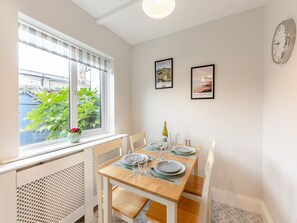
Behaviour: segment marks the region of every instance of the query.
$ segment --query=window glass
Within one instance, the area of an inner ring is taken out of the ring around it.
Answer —
[[[101,104],[100,100],[101,96],[101,77],[100,72],[98,69],[87,66],[82,64],[77,64],[77,85],[78,107],[78,126],[84,130],[100,128],[101,126]]]
[[[47,52],[21,43],[19,43],[19,117],[20,139],[20,146],[22,146],[66,137],[69,126],[69,60],[64,58]]]

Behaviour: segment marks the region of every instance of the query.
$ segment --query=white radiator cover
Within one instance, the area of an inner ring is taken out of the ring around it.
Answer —
[[[5,223],[16,222],[16,170],[6,173],[0,175],[0,221],[1,223]]]
[[[105,154],[99,157],[93,157],[92,148],[100,143],[92,143],[92,145],[85,147],[73,154],[62,157],[56,156],[50,159],[45,159],[40,163],[16,169],[0,175],[0,222],[11,223],[61,223],[74,223],[83,216],[86,223],[94,222],[94,208],[97,204],[96,191],[96,175],[94,166],[95,162],[103,162],[119,155],[119,151],[117,150]],[[127,144],[127,137],[120,136],[122,140],[123,149],[125,152]],[[116,138],[105,141],[101,143],[107,142]]]
[[[21,171],[17,172],[17,222],[22,222],[26,223],[31,222],[40,222],[47,223],[60,222],[64,221],[68,218],[75,218],[79,219],[84,213],[83,211],[85,202],[84,197],[85,184],[84,186],[84,160],[83,151],[81,153],[46,163]]]

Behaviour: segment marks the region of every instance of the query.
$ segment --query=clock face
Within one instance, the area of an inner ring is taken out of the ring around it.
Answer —
[[[280,24],[277,28],[273,39],[272,50],[272,55],[275,61],[279,61],[284,58],[286,46],[287,45],[286,30],[285,26],[282,24]]]
[[[272,43],[272,49],[271,47],[272,54],[272,58],[275,63],[279,64],[287,62],[290,57],[291,54],[294,47],[296,31],[296,27],[295,22],[291,19],[284,21],[278,25],[275,31]]]

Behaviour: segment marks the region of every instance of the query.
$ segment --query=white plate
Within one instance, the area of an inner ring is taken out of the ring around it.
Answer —
[[[148,156],[144,154],[136,153],[131,153],[133,154],[128,154],[123,156],[121,159],[121,160],[124,164],[131,165],[132,165],[132,157],[136,156],[136,164],[139,164],[137,163],[142,162],[146,160],[146,161],[149,160]]]
[[[163,146],[162,142],[151,142],[153,143],[149,143],[148,146],[148,147],[152,148],[159,149]]]
[[[165,161],[158,162],[156,166],[156,169],[163,173],[177,173],[181,168],[180,164],[176,162],[169,160],[163,160]]]
[[[177,152],[175,153],[186,154],[194,154],[196,151],[194,148],[185,146],[177,146],[173,148],[173,151]]]
[[[176,161],[170,160],[161,160],[163,161],[156,162],[154,165],[154,170],[158,173],[163,175],[172,176],[178,175],[184,173],[186,168],[185,167],[182,163]],[[161,162],[167,162],[169,161],[174,162],[178,164],[179,166],[180,164],[180,168],[178,172],[172,173],[168,173],[162,172],[159,170],[158,169],[158,164]]]

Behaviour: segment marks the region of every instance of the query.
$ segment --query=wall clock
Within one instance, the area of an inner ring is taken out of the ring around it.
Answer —
[[[282,64],[288,61],[292,53],[294,47],[296,34],[296,25],[293,19],[290,19],[283,21],[278,25],[276,29],[273,37],[271,50],[272,54],[272,60],[277,64]]]

